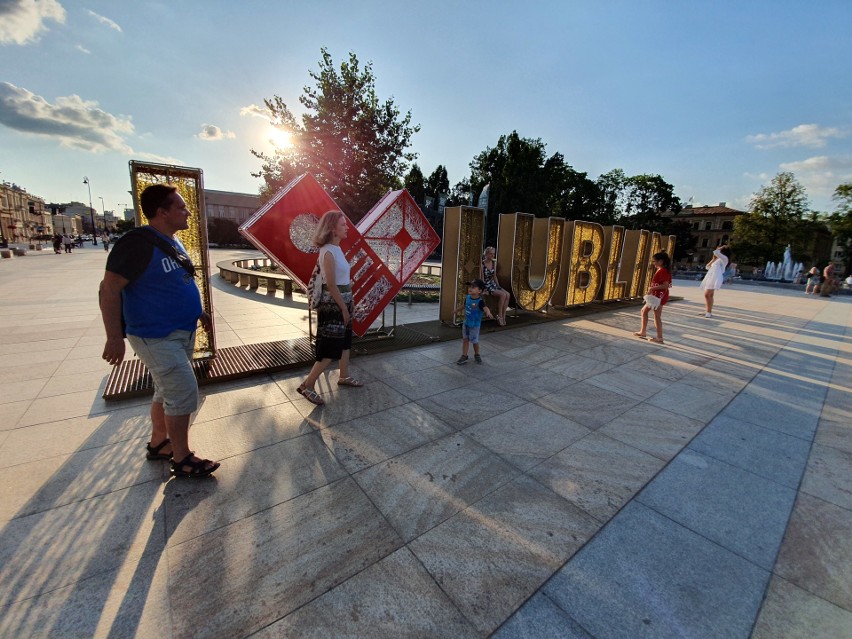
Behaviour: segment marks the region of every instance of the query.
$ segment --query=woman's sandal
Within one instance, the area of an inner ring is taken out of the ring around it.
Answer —
[[[220,463],[205,459],[201,459],[193,460],[194,452],[190,452],[182,461],[177,462],[172,458],[171,465],[171,474],[176,477],[198,478],[207,477],[220,467]],[[190,471],[185,470],[186,466],[190,468]]]
[[[655,343],[661,344],[665,344],[664,343],[663,339],[657,338],[648,338],[648,341]]]
[[[633,335],[640,338],[645,339],[647,339],[647,334],[638,332],[634,332]]]
[[[498,315],[496,319],[499,326],[505,326],[506,324],[505,318],[504,316],[500,316]]]
[[[325,404],[324,400],[312,389],[302,386],[300,386],[295,390],[309,401],[314,404],[320,406]]]
[[[340,386],[362,387],[364,384],[351,376],[347,376],[339,379],[337,383],[339,387]]]
[[[169,438],[167,438],[156,447],[153,447],[149,442],[146,446],[147,452],[145,457],[149,460],[171,460],[173,456],[172,453],[162,453],[160,451],[171,443]]]

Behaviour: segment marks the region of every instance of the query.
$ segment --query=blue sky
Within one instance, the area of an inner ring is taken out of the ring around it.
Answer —
[[[421,3],[362,0],[358,2],[180,0],[166,3],[141,0],[0,0],[0,180],[14,182],[51,202],[89,199],[82,176],[91,178],[93,205],[111,210],[129,204],[129,159],[152,160],[202,168],[207,188],[257,193],[259,162],[248,149],[270,150],[268,123],[251,108],[277,93],[298,114],[298,98],[325,45],[338,63],[352,50],[362,62],[372,61],[380,98],[391,98],[423,128],[412,140],[422,171],[428,175],[439,163],[447,166],[451,184],[468,175],[471,158],[514,129],[523,137],[539,138],[592,178],[617,167],[629,174],[658,173],[673,185],[681,200],[746,208],[751,195],[781,170],[791,170],[805,186],[813,209],[834,211],[831,195],[838,183],[852,181],[852,6],[848,0],[717,2],[667,1],[434,1]]]

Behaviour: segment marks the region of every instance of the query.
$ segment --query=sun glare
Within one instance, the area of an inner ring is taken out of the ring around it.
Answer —
[[[293,143],[291,133],[282,129],[273,126],[268,129],[267,136],[269,142],[274,146],[280,149],[286,149],[292,147]]]

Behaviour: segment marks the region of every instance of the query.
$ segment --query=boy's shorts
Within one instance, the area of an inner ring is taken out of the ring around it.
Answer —
[[[471,344],[478,344],[479,342],[480,326],[472,327],[465,325],[463,327],[463,339],[469,340]]]
[[[128,341],[135,352],[151,373],[155,389],[153,403],[163,403],[165,415],[188,415],[197,410],[199,402],[197,381],[191,363],[195,340],[195,331],[177,330],[162,338],[144,338],[131,335],[127,336]]]

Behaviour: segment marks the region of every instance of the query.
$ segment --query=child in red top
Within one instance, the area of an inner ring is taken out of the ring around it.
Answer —
[[[656,271],[646,293],[655,297],[659,298],[660,302],[652,308],[652,305],[646,304],[641,310],[641,327],[639,332],[635,332],[634,335],[641,338],[647,338],[646,331],[649,311],[654,310],[654,323],[657,337],[649,340],[656,343],[663,344],[663,330],[661,317],[662,309],[669,297],[669,289],[673,283],[670,271],[670,259],[666,252],[660,252],[653,255]]]

